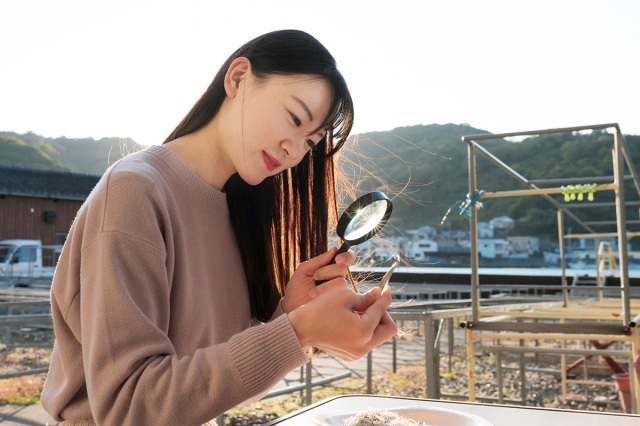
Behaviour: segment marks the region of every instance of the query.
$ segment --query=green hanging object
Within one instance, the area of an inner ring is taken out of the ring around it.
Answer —
[[[573,200],[584,201],[584,194],[587,194],[588,201],[593,201],[595,192],[596,192],[597,184],[586,184],[584,185],[569,185],[561,187],[565,202],[575,201]]]
[[[589,185],[585,185],[587,194],[588,194],[588,201],[594,201],[594,193],[595,195],[597,185],[595,184],[587,184]]]

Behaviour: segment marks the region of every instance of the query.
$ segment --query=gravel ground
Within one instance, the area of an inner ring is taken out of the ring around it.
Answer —
[[[532,371],[526,371],[526,406],[612,412],[621,411],[617,393],[612,386],[588,386],[568,385],[568,402],[561,401],[561,382],[554,374]],[[304,407],[304,396],[301,392],[289,395],[262,400],[245,407],[226,413],[224,425],[244,426],[262,424]],[[373,394],[426,398],[426,380],[423,365],[400,367],[396,373],[385,371],[376,373],[373,378]],[[440,368],[441,378],[441,394],[453,396],[442,399],[465,400],[468,392],[465,351],[459,348],[450,361],[448,356],[442,355]],[[0,404],[26,404],[37,403],[44,380],[43,374],[0,380]],[[0,374],[40,367],[48,365],[50,349],[25,348],[11,351],[0,351]],[[483,397],[499,398],[494,356],[488,353],[476,358],[476,399],[481,402]],[[336,382],[331,386],[313,389],[313,402],[341,394],[366,394],[366,382],[364,378],[351,378]],[[503,397],[506,404],[513,400],[521,401],[520,380],[517,359],[503,359]],[[558,369],[558,365],[527,359],[527,368]],[[601,380],[610,381],[610,373],[605,369]]]
[[[568,385],[567,402],[561,401],[561,382],[554,374],[531,371],[526,371],[526,406],[594,411],[621,412],[617,391],[612,386],[580,385]],[[242,426],[262,424],[304,407],[302,395],[296,394],[288,396],[259,401],[244,408],[228,412],[223,425]],[[378,373],[373,379],[373,394],[426,398],[424,366],[400,367],[395,374],[390,372]],[[467,400],[468,387],[465,358],[464,352],[459,352],[452,358],[452,369],[449,373],[448,358],[441,358],[441,393],[458,396],[443,399]],[[479,401],[484,397],[498,398],[498,388],[494,360],[491,355],[476,358],[476,397]],[[364,379],[344,379],[330,387],[314,390],[313,403],[339,394],[362,394],[366,391]],[[503,360],[503,365],[515,369],[504,369],[503,374],[503,397],[506,404],[510,404],[509,400],[521,401],[520,386],[520,372],[515,368],[520,364]],[[557,368],[557,366],[538,362],[536,368]],[[610,377],[602,376],[602,381],[610,381]]]

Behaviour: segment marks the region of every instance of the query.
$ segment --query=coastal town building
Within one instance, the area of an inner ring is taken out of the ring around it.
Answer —
[[[61,245],[65,241],[72,222],[82,204],[98,181],[100,176],[73,173],[69,172],[31,169],[18,167],[0,166],[0,240],[17,239],[26,239],[39,240],[45,245]]]

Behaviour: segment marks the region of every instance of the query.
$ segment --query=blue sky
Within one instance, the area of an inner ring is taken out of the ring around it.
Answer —
[[[495,133],[616,122],[625,134],[640,134],[640,0],[550,0],[348,1],[257,1],[225,2],[203,1],[135,1],[5,0],[0,3],[0,130],[22,132],[31,131],[49,137],[130,137],[144,144],[160,143],[205,90],[221,63],[241,44],[262,33],[280,28],[298,28],[312,33],[331,50],[348,82],[356,104],[355,132],[384,131],[400,126],[437,123],[465,123]]]

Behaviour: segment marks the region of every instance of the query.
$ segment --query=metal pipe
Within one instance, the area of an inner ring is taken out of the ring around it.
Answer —
[[[565,254],[564,231],[564,220],[563,209],[559,208],[557,214],[558,229],[559,249],[559,254],[561,265],[562,276],[561,277],[561,284],[563,287],[563,297],[564,307],[568,307],[569,303],[569,298],[566,279],[566,265]]]
[[[437,347],[435,324],[432,317],[428,314],[424,316],[425,338],[425,357],[426,379],[426,388],[427,398],[437,399],[439,391],[439,382],[438,377],[439,367],[436,362],[436,345]]]
[[[562,194],[564,190],[563,188],[555,187],[553,188],[542,188],[526,190],[497,191],[485,191],[481,196],[481,198],[498,198],[507,197],[528,196],[532,195],[555,194]],[[618,186],[615,184],[602,184],[596,186],[595,190],[598,191],[611,190],[615,190]]]
[[[392,342],[392,372],[395,374],[397,371],[397,339],[393,337]]]
[[[567,399],[567,354],[563,352],[561,355],[561,390],[562,400],[566,405]],[[560,343],[561,350],[566,350],[567,341],[563,339]],[[562,318],[559,323],[563,323],[566,321]]]
[[[581,334],[547,333],[532,333],[528,334],[522,333],[492,333],[474,332],[475,339],[491,339],[495,338],[508,339],[519,339],[521,338],[531,340],[539,339],[544,340],[570,341],[577,340],[604,340],[629,341],[630,339],[629,335],[597,334],[599,333]],[[528,348],[531,352],[535,352],[535,348]],[[562,319],[560,324],[566,324]],[[589,324],[584,324],[585,327],[589,327]],[[539,348],[543,350],[548,348]]]
[[[638,364],[635,364],[634,357],[640,357],[640,330],[636,327],[632,328],[631,356],[629,360],[629,366],[630,386],[632,401],[632,413],[638,414],[640,411],[640,360],[637,360]]]
[[[34,368],[29,370],[20,371],[11,373],[3,374],[0,375],[0,380],[4,379],[20,377],[30,375],[34,375],[38,374],[47,373],[49,369],[49,367],[42,367],[38,368]]]
[[[463,140],[480,140],[497,139],[520,136],[536,135],[558,133],[564,133],[588,130],[598,130],[612,128],[618,129],[618,123],[607,123],[609,124],[588,125],[559,128],[538,130],[493,134],[481,134],[465,136],[464,135]]]
[[[37,324],[50,325],[52,322],[52,315],[49,313],[45,314],[28,314],[6,315],[0,316],[0,327],[14,326],[30,324]]]
[[[279,396],[295,392],[306,388],[306,383],[302,383],[297,385],[293,385],[285,388],[276,389],[265,394],[261,399],[267,399],[272,397]],[[312,386],[320,386],[324,385],[340,380],[351,377],[351,372],[347,372],[325,378],[312,382]]]
[[[475,384],[474,361],[474,357],[473,332],[471,329],[466,329],[467,347],[467,359],[468,381],[468,392],[469,398],[467,399],[471,402],[475,401]]]
[[[545,179],[535,179],[529,180],[530,183],[535,184],[547,185],[570,184],[593,183],[604,182],[608,182],[612,181],[613,177],[611,176],[599,176],[595,177],[585,177],[567,178]],[[624,175],[625,180],[629,180],[633,179],[633,175]]]
[[[452,318],[447,318],[448,343],[448,369],[450,373],[452,370],[452,360],[454,349],[454,338],[455,340],[453,327],[454,319]]]
[[[471,215],[470,222],[470,251],[471,281],[472,309],[472,318],[475,322],[479,317],[480,302],[479,283],[479,261],[478,234],[477,205],[475,204],[470,206],[470,211]],[[469,144],[468,149],[469,185],[469,197],[473,197],[476,192],[476,175],[475,144]]]
[[[631,320],[630,315],[630,303],[627,246],[626,212],[625,203],[625,191],[623,179],[624,173],[624,160],[622,144],[623,144],[622,135],[619,128],[614,136],[614,170],[615,182],[619,185],[615,193],[618,239],[619,264],[620,278],[620,285],[623,289],[622,298],[623,321],[625,325],[629,325]]]
[[[586,221],[585,224],[590,225],[617,225],[617,221]],[[640,224],[640,220],[630,220],[626,221],[627,225],[634,224]]]
[[[567,235],[564,237],[568,239],[573,238],[588,238],[611,237],[615,237],[620,234],[617,232],[611,232],[609,233],[601,233],[579,234],[573,234]],[[628,237],[639,236],[640,232],[627,232],[624,234]]]
[[[502,364],[502,352],[498,351],[496,354],[496,371],[498,386],[498,403],[500,404],[504,403],[503,377],[502,373],[503,369]]]
[[[615,207],[615,202],[588,202],[590,203],[576,204],[561,204],[561,207],[566,208],[573,208],[571,209],[580,208],[590,208],[611,207]],[[627,201],[626,204],[627,207],[636,207],[640,206],[640,201]]]
[[[543,347],[521,346],[479,346],[475,348],[480,351],[495,352],[502,351],[516,353],[520,354],[527,353],[555,354],[576,355],[588,355],[605,356],[629,358],[631,355],[629,351],[610,349],[612,350],[596,349],[579,349],[559,348]]]
[[[523,404],[525,404],[527,395],[526,378],[525,353],[519,353],[519,369],[521,386],[520,391],[521,400]],[[525,343],[524,339],[519,339],[519,347],[525,347]],[[522,319],[518,317],[517,322],[522,323]]]
[[[312,404],[312,364],[311,360],[309,360],[306,365],[306,370],[305,397],[305,401],[307,406]]]
[[[573,384],[589,385],[600,386],[611,386],[611,387],[615,386],[615,382],[596,380],[579,380],[571,379],[566,381],[568,382],[566,383]]]
[[[629,169],[630,170],[634,185],[636,189],[638,196],[640,196],[640,180],[637,173],[633,162],[628,150],[624,137],[621,132],[619,128],[617,128],[616,135],[619,135],[619,143],[622,150],[623,156]]]
[[[372,355],[373,351],[370,351],[367,355],[367,393],[370,394],[372,393]]]

